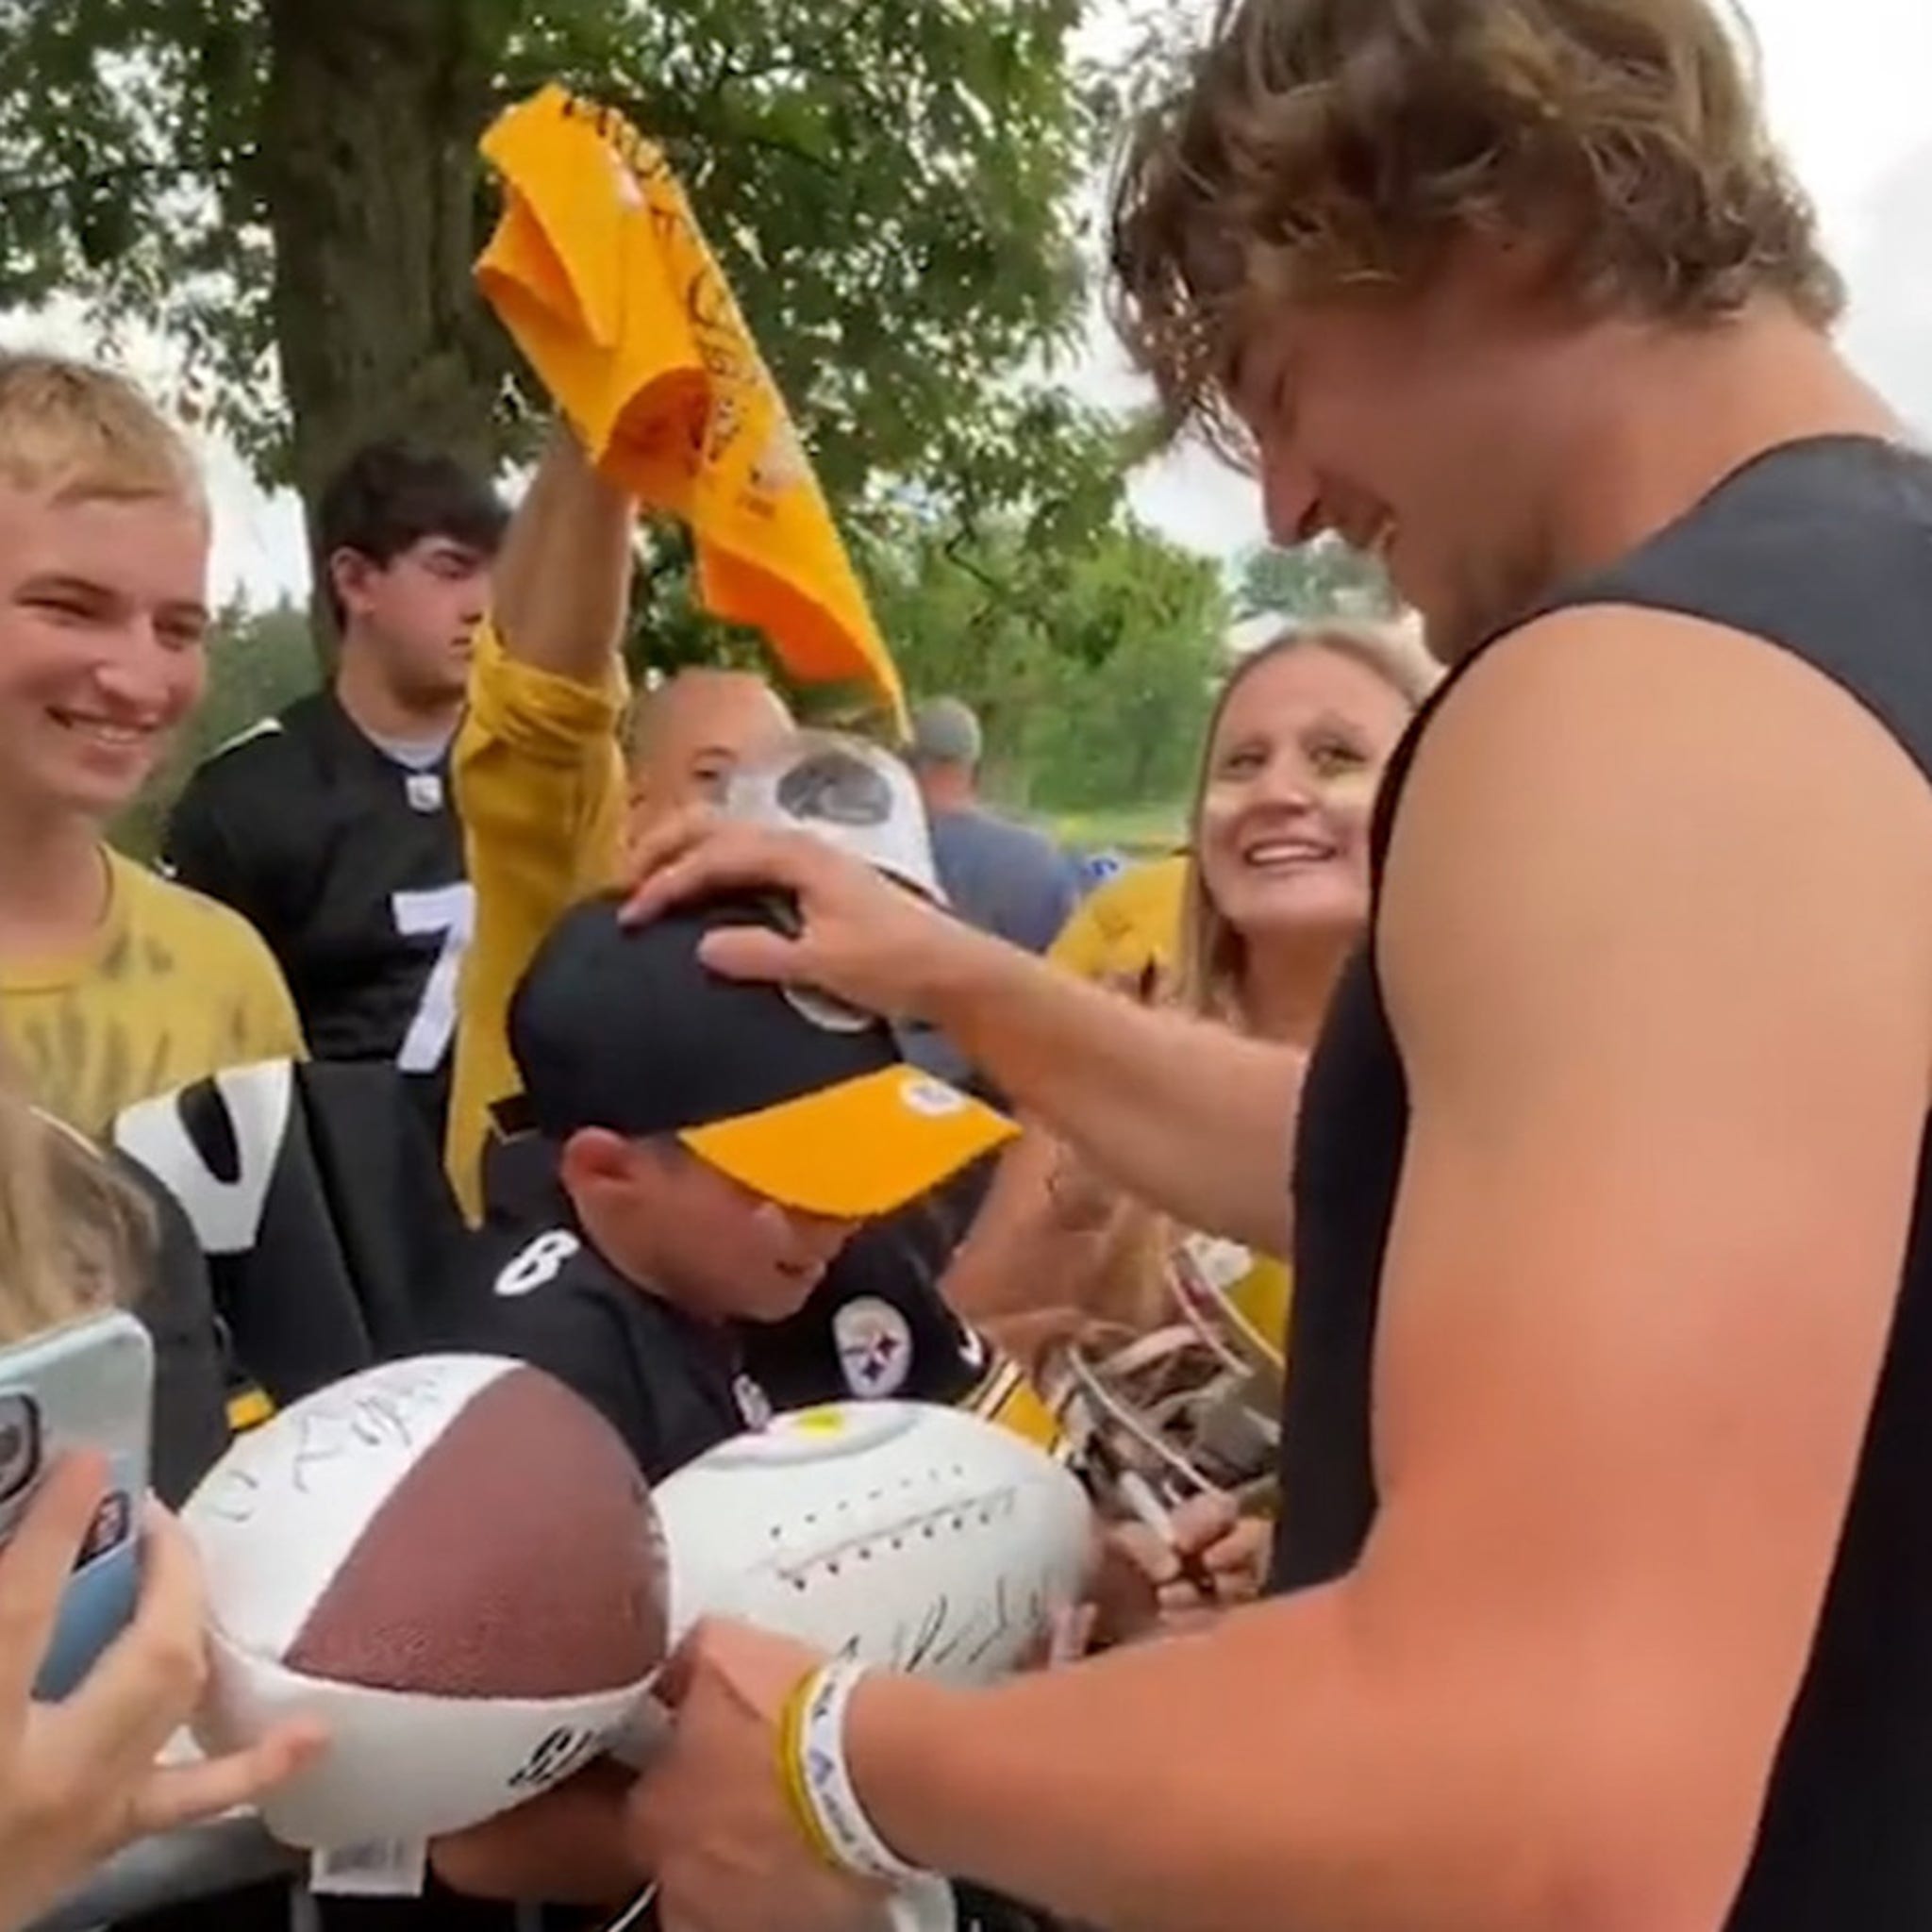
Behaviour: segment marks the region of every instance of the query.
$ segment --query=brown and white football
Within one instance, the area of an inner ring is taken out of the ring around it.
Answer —
[[[286,1842],[319,1849],[417,1841],[475,1824],[544,1790],[597,1755],[634,1714],[665,1654],[667,1579],[661,1535],[647,1487],[622,1440],[598,1412],[557,1380],[522,1363],[484,1356],[434,1356],[383,1364],[314,1393],[234,1444],[183,1511],[208,1573],[211,1689],[193,1728],[205,1750],[231,1750],[298,1712],[321,1719],[332,1740],[320,1763],[262,1807],[267,1826]]]

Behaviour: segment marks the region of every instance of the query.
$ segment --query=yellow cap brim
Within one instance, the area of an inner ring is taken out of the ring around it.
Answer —
[[[1011,1139],[1018,1131],[1012,1121],[957,1089],[908,1066],[894,1066],[746,1115],[683,1131],[676,1137],[689,1151],[747,1188],[789,1208],[835,1219],[863,1220],[892,1212]]]

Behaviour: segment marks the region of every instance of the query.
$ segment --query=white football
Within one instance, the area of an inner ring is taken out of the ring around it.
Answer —
[[[482,1356],[438,1356],[383,1364],[307,1397],[237,1442],[204,1481],[183,1512],[203,1557],[208,1594],[212,1684],[193,1730],[206,1750],[235,1749],[292,1714],[319,1717],[331,1738],[321,1762],[262,1805],[267,1828],[289,1844],[325,1849],[422,1840],[477,1823],[547,1789],[598,1753],[635,1714],[665,1653],[665,1557],[646,1486],[620,1436],[587,1404],[555,1379],[522,1363]]]
[[[1039,1652],[1057,1614],[1080,1601],[1091,1550],[1091,1505],[1075,1477],[1050,1455],[1000,1425],[957,1408],[909,1402],[867,1400],[781,1414],[764,1428],[720,1445],[658,1484],[654,1494],[670,1557],[669,1624],[673,1644],[703,1615],[735,1618],[874,1665],[971,1685],[1007,1675]]]

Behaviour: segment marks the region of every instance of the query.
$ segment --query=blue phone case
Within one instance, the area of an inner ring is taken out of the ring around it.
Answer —
[[[62,1599],[58,1624],[35,1684],[35,1696],[56,1700],[74,1690],[132,1615],[140,1586],[140,1511],[149,1482],[154,1349],[145,1329],[131,1315],[114,1310],[46,1331],[0,1353],[0,1545],[9,1540],[55,1458],[64,1451],[86,1448],[105,1454],[110,1466],[108,1487]]]

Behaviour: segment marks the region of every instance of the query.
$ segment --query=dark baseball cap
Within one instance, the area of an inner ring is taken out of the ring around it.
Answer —
[[[1014,1124],[968,1094],[906,1063],[888,1025],[873,1020],[824,1024],[817,1003],[774,985],[729,981],[708,971],[697,955],[704,935],[722,926],[786,928],[786,910],[774,900],[735,897],[675,908],[641,927],[619,924],[617,898],[604,895],[572,908],[546,938],[512,998],[508,1040],[525,1090],[518,1110],[534,1129],[558,1142],[583,1127],[600,1127],[634,1138],[668,1136],[756,1192],[797,1209],[854,1220],[891,1212],[1015,1135]]]

